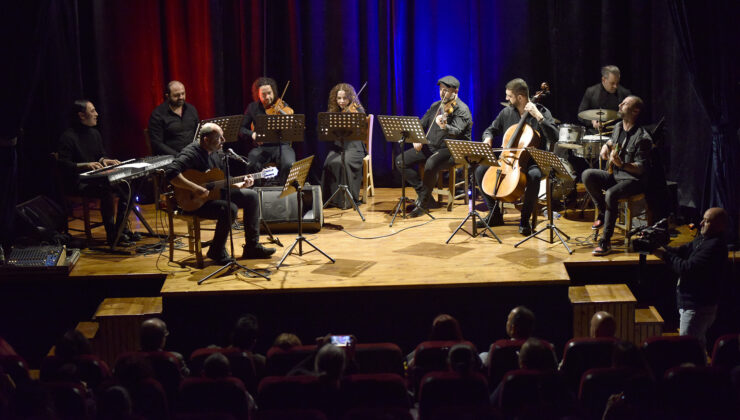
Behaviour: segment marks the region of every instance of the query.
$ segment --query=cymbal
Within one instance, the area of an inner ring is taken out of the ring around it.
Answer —
[[[608,120],[617,119],[618,115],[617,111],[605,109],[592,109],[590,110],[585,110],[579,113],[578,117],[585,120],[608,121]]]

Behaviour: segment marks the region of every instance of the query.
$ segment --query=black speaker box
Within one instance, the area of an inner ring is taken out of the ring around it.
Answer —
[[[282,192],[282,187],[257,187],[253,189],[259,194],[260,204],[260,217],[265,221],[272,232],[298,232],[298,204],[295,192],[282,198],[278,198]],[[319,232],[323,224],[323,204],[321,187],[317,185],[306,185],[302,192],[303,197],[302,204],[302,223],[304,232]]]
[[[22,238],[22,242],[28,244],[37,244],[43,242],[56,242],[55,237],[59,234],[66,231],[67,218],[62,208],[53,200],[45,196],[38,196],[30,200],[16,205],[15,223],[14,230],[17,238]]]

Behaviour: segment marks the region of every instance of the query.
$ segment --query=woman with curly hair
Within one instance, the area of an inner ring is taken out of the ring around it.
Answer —
[[[322,184],[324,197],[330,197],[342,182],[342,160],[341,155],[343,149],[345,153],[345,163],[347,175],[347,185],[355,201],[359,201],[359,194],[362,182],[362,171],[363,159],[367,152],[362,140],[341,142],[337,141],[330,145],[330,150],[323,166]],[[339,83],[332,88],[329,95],[328,112],[354,112],[365,113],[353,86],[346,83]],[[345,195],[337,194],[329,204],[344,209],[353,207]]]

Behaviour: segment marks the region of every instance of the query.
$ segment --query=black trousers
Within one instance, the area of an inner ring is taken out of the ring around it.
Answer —
[[[441,170],[450,168],[454,166],[454,161],[448,148],[443,148],[434,152],[425,144],[420,152],[412,148],[407,150],[403,154],[403,160],[401,155],[397,156],[395,162],[396,167],[405,174],[406,182],[416,190],[420,203],[424,203],[430,196],[432,190],[436,184],[438,175]],[[415,167],[415,165],[424,163],[424,176],[422,181]]]
[[[279,171],[276,181],[278,184],[283,185],[289,174],[290,167],[296,160],[295,152],[290,145],[282,143],[277,144],[266,144],[253,148],[248,154],[248,161],[252,164],[255,171],[261,171],[265,164],[272,162],[277,164]]]
[[[587,169],[582,175],[584,185],[589,195],[597,208],[599,215],[603,215],[604,219],[604,224],[603,239],[609,240],[613,234],[614,228],[618,213],[618,199],[641,193],[644,191],[644,185],[641,181],[635,180],[616,180],[613,174],[609,174],[607,171],[596,169]]]
[[[260,232],[259,221],[259,200],[258,193],[250,189],[243,189],[231,188],[231,219],[235,220],[237,216],[239,207],[243,209],[243,221],[245,237],[245,249],[253,248],[257,246],[259,239]],[[226,199],[226,190],[222,190],[222,199],[209,201],[200,208],[194,212],[197,216],[208,219],[213,219],[217,220],[216,228],[211,246],[209,251],[217,254],[224,249],[230,228],[229,221],[229,216],[227,212],[228,206]]]
[[[94,184],[78,183],[72,193],[80,195],[84,197],[96,198],[100,200],[100,208],[102,219],[106,232],[106,238],[109,243],[114,241],[118,225],[126,220],[122,220],[127,208],[128,194],[119,186],[111,186],[100,184]],[[118,196],[118,204],[116,210],[115,201]]]
[[[530,219],[539,194],[540,186],[540,180],[542,177],[542,171],[531,159],[525,173],[526,177],[526,185],[522,204],[520,225],[524,225],[530,223]],[[476,168],[475,174],[476,182],[482,194],[484,202],[489,210],[493,209],[496,204],[496,200],[492,197],[482,192],[483,191],[482,182],[486,171],[491,167],[486,165],[481,165]]]
[[[324,164],[321,183],[323,190],[323,196],[326,200],[337,190],[339,185],[343,183],[342,174],[341,152],[332,150],[328,154]],[[362,169],[364,153],[358,150],[347,150],[345,153],[345,165],[347,177],[347,185],[354,199],[359,201],[359,195],[362,183]],[[343,194],[335,197],[331,205],[344,209],[352,207],[352,203],[347,200]]]

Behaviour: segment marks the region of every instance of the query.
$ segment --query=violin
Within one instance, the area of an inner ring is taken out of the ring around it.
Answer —
[[[428,136],[431,131],[432,127],[437,123],[435,123],[437,116],[444,115],[448,116],[452,114],[457,104],[456,100],[457,96],[455,95],[453,99],[446,103],[442,100],[435,115],[435,116],[426,133],[425,136],[429,137]]]
[[[510,126],[505,132],[502,147],[504,148],[498,161],[499,166],[492,166],[486,171],[482,183],[484,193],[498,200],[506,202],[513,202],[519,199],[524,193],[526,186],[526,165],[529,155],[525,150],[526,147],[535,147],[539,146],[540,134],[524,121],[529,117],[529,111],[525,111],[517,125]],[[540,90],[531,98],[531,102],[537,102],[550,93],[548,84],[543,82]]]
[[[280,98],[273,102],[270,107],[265,109],[266,115],[290,115],[294,114],[294,110],[287,105],[283,100],[285,94],[290,83],[288,80]]]
[[[358,98],[361,92],[363,91],[367,84],[367,80],[361,88],[355,95],[350,105],[343,109],[342,108],[342,112],[345,112],[358,113],[360,108],[364,108],[360,104],[357,98]]]

